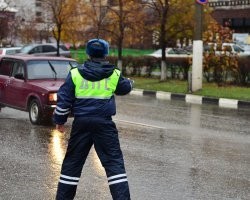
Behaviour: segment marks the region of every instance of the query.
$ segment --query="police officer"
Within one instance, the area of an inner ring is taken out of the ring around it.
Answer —
[[[57,128],[60,132],[64,132],[64,125],[67,120],[68,115],[72,112],[74,116],[71,133],[65,157],[62,166],[56,197],[57,200],[69,200],[74,199],[84,163],[93,144],[102,165],[105,169],[111,194],[114,200],[130,200],[130,195],[127,177],[124,165],[123,157],[119,142],[118,133],[115,123],[112,120],[112,116],[116,114],[116,107],[114,94],[119,95],[127,95],[132,89],[132,82],[122,76],[120,71],[113,65],[108,62],[105,58],[108,54],[109,50],[109,45],[105,40],[99,39],[93,39],[87,42],[86,51],[89,58],[81,67],[73,68],[70,72],[64,83],[60,88],[58,92],[58,99],[57,106],[55,110],[53,118]]]

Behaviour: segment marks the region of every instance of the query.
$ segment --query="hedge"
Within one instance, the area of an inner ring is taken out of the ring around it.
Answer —
[[[213,81],[221,84],[222,82],[225,84],[231,83],[239,85],[246,85],[250,83],[250,56],[244,56],[231,58],[223,56],[215,56],[208,59],[204,59],[203,70],[204,74],[204,78],[209,82]],[[161,62],[161,58],[156,58],[148,56],[135,57],[131,56],[123,56],[123,66],[122,73],[126,76],[133,76],[156,77],[160,76]],[[188,71],[191,70],[192,61],[190,57],[185,58],[177,57],[173,58],[167,57],[166,59],[168,75],[168,78],[174,79],[187,80],[188,78]],[[108,59],[111,63],[117,63],[117,57],[109,56]]]
[[[123,67],[122,72],[124,75],[135,76],[139,76],[150,77],[159,76],[161,65],[161,58],[156,58],[148,56],[135,57],[131,56],[125,56],[122,61]],[[171,78],[175,78],[187,80],[188,76],[188,73],[190,65],[190,58],[166,58],[167,67],[168,71],[168,76]],[[113,57],[111,56],[107,59],[112,63],[117,63],[117,57]]]

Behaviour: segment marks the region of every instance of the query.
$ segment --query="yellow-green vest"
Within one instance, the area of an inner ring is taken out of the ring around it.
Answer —
[[[112,74],[109,78],[101,79],[103,80],[93,82],[85,79],[82,77],[78,70],[78,68],[75,68],[71,70],[71,74],[72,80],[75,86],[75,97],[79,99],[89,98],[100,99],[110,99],[116,89],[120,75],[120,71],[116,69],[115,69]]]

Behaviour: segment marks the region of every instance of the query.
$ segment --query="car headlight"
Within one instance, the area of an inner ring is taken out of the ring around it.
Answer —
[[[57,102],[57,93],[50,93],[49,96],[49,102]]]

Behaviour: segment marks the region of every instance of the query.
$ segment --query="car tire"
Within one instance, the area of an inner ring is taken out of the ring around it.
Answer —
[[[29,105],[29,118],[31,123],[35,125],[40,125],[42,122],[42,111],[41,106],[38,100],[37,99],[33,99],[33,101],[32,99]]]

